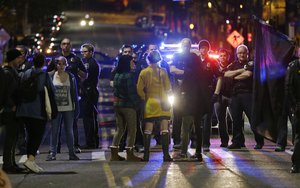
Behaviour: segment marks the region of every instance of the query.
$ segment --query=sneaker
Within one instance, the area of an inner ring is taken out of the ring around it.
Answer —
[[[81,149],[79,147],[75,147],[75,153],[81,153]]]
[[[75,160],[73,161],[80,160],[80,158],[74,154],[75,155],[70,155],[69,158],[69,160]]]
[[[46,161],[52,161],[56,160],[56,159],[55,155],[54,157],[51,153],[47,156]]]
[[[23,164],[26,168],[35,173],[38,173],[43,171],[43,169],[36,164],[35,161],[27,160],[26,160],[24,164]]]
[[[290,173],[299,173],[299,169],[298,166],[294,165],[293,164],[290,170]]]

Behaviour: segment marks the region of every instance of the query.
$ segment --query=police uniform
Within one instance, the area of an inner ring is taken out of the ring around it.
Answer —
[[[232,99],[230,107],[233,120],[233,132],[232,145],[228,149],[233,149],[243,147],[245,143],[243,132],[243,127],[244,123],[243,116],[244,111],[247,116],[251,125],[252,101],[252,88],[253,78],[252,76],[242,80],[237,80],[233,79],[233,84]],[[244,68],[246,70],[253,71],[253,61],[245,63],[240,63],[239,61],[235,61],[229,66],[228,70],[236,70]],[[255,131],[252,126],[251,127],[254,134],[256,143],[255,149],[261,149],[264,144],[264,138]]]
[[[99,95],[98,89],[97,89],[99,77],[100,77],[100,67],[97,61],[92,57],[88,59],[83,59],[84,65],[87,70],[88,74],[88,78],[84,80],[82,84],[82,99],[81,97],[82,110],[83,122],[85,131],[86,143],[86,149],[90,149],[97,148],[99,147],[98,122],[97,121],[97,107]]]
[[[226,121],[226,111],[228,106],[230,106],[232,93],[231,92],[232,80],[233,79],[224,77],[224,73],[228,70],[229,64],[228,66],[224,66],[221,64],[219,64],[219,72],[222,76],[222,83],[218,101],[215,101],[214,106],[215,113],[217,117],[218,122],[219,132],[221,140],[221,147],[227,147],[228,145],[229,138],[228,131],[228,125]]]
[[[204,115],[203,120],[203,125],[202,123],[203,129],[203,145],[204,149],[206,149],[210,147],[210,142],[211,128],[212,120],[211,122],[213,110],[213,104],[212,100],[211,100],[215,90],[218,77],[222,76],[218,69],[218,62],[208,57],[207,57],[203,60],[200,59],[200,65],[201,65],[204,72],[203,78],[208,85],[209,90],[208,91],[209,101],[208,108],[209,106],[208,112]]]
[[[291,106],[295,113],[294,119],[295,127],[294,150],[292,157],[292,161],[293,165],[291,169],[292,174],[293,173],[299,173],[300,165],[300,61],[299,59],[290,63],[287,74],[286,84],[286,88],[288,96]]]

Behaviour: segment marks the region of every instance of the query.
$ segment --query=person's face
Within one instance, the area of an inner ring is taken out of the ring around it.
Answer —
[[[202,46],[202,48],[201,46],[199,50],[200,56],[207,56],[208,54],[209,49],[208,48],[207,46]]]
[[[63,52],[70,52],[71,50],[71,45],[70,40],[66,39],[62,40],[62,41],[60,46]]]
[[[92,54],[94,54],[85,47],[84,46],[81,50],[81,54],[82,54],[84,58],[88,59],[88,58],[92,57]]]
[[[221,52],[219,55],[219,62],[223,65],[227,65],[228,63],[228,54],[225,52]]]
[[[67,64],[64,60],[60,59],[61,60],[58,60],[56,67],[57,65],[57,71],[62,72],[64,72],[66,68]]]
[[[244,62],[248,61],[248,52],[246,48],[244,47],[240,47],[239,49],[238,47],[237,56],[237,57],[240,62]]]
[[[15,48],[20,51],[24,59],[24,60],[23,63],[27,57],[26,51],[22,48]]]
[[[136,68],[136,63],[133,58],[130,62],[130,66],[131,70],[135,70]]]
[[[190,42],[188,41],[182,41],[181,45],[182,51],[183,53],[187,53],[190,52],[191,46]]]
[[[155,50],[158,50],[157,45],[150,44],[148,47],[148,51],[149,53]]]
[[[138,54],[133,53],[132,56],[134,62],[136,63],[138,58],[137,55]]]
[[[132,49],[130,48],[124,48],[122,52],[122,55],[132,55]]]
[[[14,60],[12,64],[14,66],[12,67],[18,68],[25,60],[24,56],[22,55],[19,56]]]

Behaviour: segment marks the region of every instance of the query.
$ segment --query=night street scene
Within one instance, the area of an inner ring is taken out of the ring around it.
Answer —
[[[0,0],[0,188],[57,188],[154,187],[180,188],[205,187],[209,188],[300,187],[300,0],[114,0]]]

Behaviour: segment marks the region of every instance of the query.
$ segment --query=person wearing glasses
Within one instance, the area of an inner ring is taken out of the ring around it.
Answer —
[[[58,114],[56,118],[52,120],[51,135],[51,151],[47,158],[47,162],[48,161],[56,160],[57,146],[58,145],[59,133],[61,122],[63,122],[65,130],[68,149],[69,151],[69,160],[80,160],[75,154],[74,146],[73,125],[74,117],[78,117],[78,94],[76,80],[72,73],[66,72],[67,62],[67,58],[61,56],[56,59],[56,71],[53,76],[52,81],[55,88],[55,96],[56,102],[58,109]]]
[[[100,75],[100,68],[99,64],[95,58],[93,58],[94,52],[94,46],[90,44],[83,44],[81,47],[81,52],[83,56],[83,60],[85,68],[86,68],[88,73],[88,77],[82,82],[82,96],[81,100],[82,108],[82,112],[84,128],[85,132],[86,144],[82,149],[94,149],[99,148],[99,143],[98,126],[97,115],[98,111],[97,106],[99,95],[98,86],[97,88]]]

